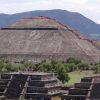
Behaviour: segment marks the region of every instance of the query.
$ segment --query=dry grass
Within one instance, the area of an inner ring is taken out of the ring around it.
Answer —
[[[86,77],[88,77],[96,75],[96,74],[93,73],[93,71],[74,71],[76,72],[72,72],[68,73],[70,78],[69,82],[64,85],[71,86],[75,85],[73,84],[79,82],[80,82],[81,78]]]

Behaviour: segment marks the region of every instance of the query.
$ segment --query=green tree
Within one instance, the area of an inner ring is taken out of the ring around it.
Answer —
[[[33,65],[32,61],[28,61],[30,60],[26,61],[22,64],[26,67],[24,68],[27,68]]]
[[[38,67],[39,70],[43,72],[51,72],[52,70],[51,65],[47,60],[46,62],[42,62]]]
[[[65,67],[68,72],[71,72],[76,70],[77,69],[77,65],[76,65],[73,63],[68,63],[63,65],[65,66]]]
[[[61,64],[58,68],[56,74],[57,74],[57,78],[61,81],[62,81],[62,83],[68,82],[70,78],[69,77],[65,68],[64,65]]]
[[[18,67],[18,70],[21,71],[25,71],[26,67],[24,64],[20,64]]]
[[[78,69],[83,70],[89,70],[90,68],[89,64],[85,63],[82,63],[78,64]]]
[[[67,71],[63,63],[59,62],[60,61],[53,60],[50,62],[49,63],[46,59],[45,61],[41,61],[43,62],[39,64],[38,67],[39,71],[46,72],[54,72],[57,76],[59,80],[63,82],[63,83],[68,81],[70,79],[67,73]]]
[[[0,60],[0,71],[2,71],[4,67],[4,61],[2,60]]]
[[[5,68],[8,72],[13,71],[13,67],[11,63],[10,62],[6,62],[5,64]]]
[[[95,74],[100,73],[100,64],[99,64],[94,67]]]
[[[56,72],[57,69],[60,63],[60,62],[56,60],[52,60],[51,63],[51,67],[53,72]]]
[[[77,64],[81,63],[81,60],[77,59],[73,57],[71,57],[67,59],[67,63],[73,63],[77,65]]]

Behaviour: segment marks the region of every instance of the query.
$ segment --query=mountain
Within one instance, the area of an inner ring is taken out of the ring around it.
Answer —
[[[21,19],[15,23],[10,26],[5,28],[1,28],[0,33],[0,58],[4,58],[12,60],[19,60],[28,59],[34,61],[40,61],[44,59],[50,59],[48,60],[54,59],[66,61],[65,60],[70,57],[74,57],[82,60],[83,61],[93,63],[100,61],[100,47],[95,43],[91,40],[86,39],[80,35],[82,34],[78,32],[77,32],[67,25],[66,26],[55,20],[47,17],[34,17],[30,18],[25,18]]]
[[[89,38],[100,39],[100,25],[87,18],[80,14],[75,12],[71,12],[64,10],[54,9],[56,10],[42,10],[34,11],[19,13],[10,15],[8,14],[0,14],[0,27],[4,27],[10,25],[14,23],[18,20],[25,17],[29,17],[40,16],[45,16],[55,19],[60,22],[66,25],[69,25],[70,26],[81,33]]]

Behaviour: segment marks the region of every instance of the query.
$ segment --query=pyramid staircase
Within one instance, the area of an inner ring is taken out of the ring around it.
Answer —
[[[12,76],[11,75],[7,75],[1,74],[0,79],[0,96],[5,95],[6,92],[8,87],[9,87],[10,82],[12,78]]]
[[[6,74],[8,75],[4,74],[1,74],[0,85],[0,96],[4,95],[5,96],[9,99],[11,99],[9,100],[14,99],[15,100],[19,98],[23,88],[27,79],[27,76],[21,74],[17,75],[10,75]]]
[[[100,76],[96,76],[94,80],[94,84],[93,84],[91,93],[90,94],[90,100],[100,100]]]
[[[100,83],[98,83],[94,85],[91,92],[91,98],[98,98],[98,100],[100,100]]]
[[[10,99],[12,99],[19,98],[23,88],[27,79],[27,76],[20,74],[18,75],[14,75],[8,88],[6,92],[6,97]]]

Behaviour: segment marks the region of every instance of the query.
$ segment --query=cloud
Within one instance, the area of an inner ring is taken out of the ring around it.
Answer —
[[[56,9],[62,9],[71,11],[76,12],[78,12],[95,21],[99,23],[100,23],[100,5],[99,7],[100,3],[100,0],[20,0],[20,3],[19,0],[9,0],[9,2],[6,0],[0,0],[0,12],[3,13],[11,13],[9,14],[15,13],[28,11],[37,10],[41,10]]]

